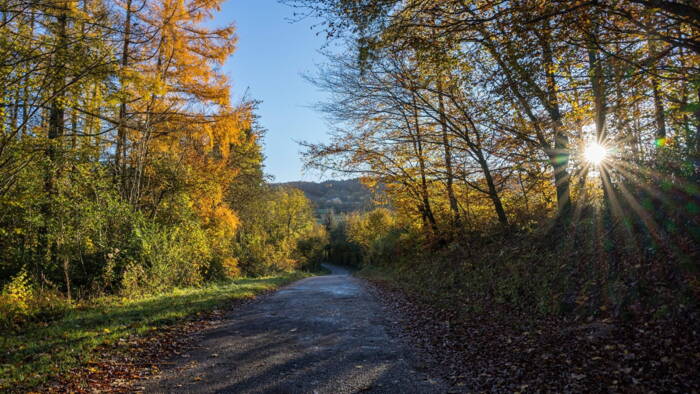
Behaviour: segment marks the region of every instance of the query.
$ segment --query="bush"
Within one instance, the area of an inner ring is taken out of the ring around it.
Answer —
[[[241,276],[241,271],[239,266],[238,259],[231,257],[223,259],[222,266],[224,271],[224,275],[228,278],[232,279],[237,278]]]
[[[391,261],[395,255],[401,238],[406,231],[403,226],[399,225],[393,213],[389,210],[385,208],[378,208],[363,214],[352,214],[348,216],[344,234],[349,242],[358,246],[361,251],[361,265],[376,264],[382,264]]]
[[[0,316],[2,316],[2,323],[4,328],[12,327],[19,324],[27,319],[31,315],[31,311],[30,307],[33,296],[33,290],[26,271],[22,270],[8,283],[4,287],[0,296]]]
[[[318,270],[320,268],[320,264],[326,260],[329,240],[328,234],[325,228],[319,224],[315,224],[312,230],[297,242],[296,252],[295,255],[300,262],[303,269],[314,271]]]
[[[45,289],[38,289],[31,281],[29,276],[25,270],[22,270],[6,284],[0,294],[0,329],[7,330],[17,329],[29,322],[38,320],[45,321],[53,319],[64,314],[71,305],[58,292]]]
[[[323,230],[316,224],[311,203],[300,190],[288,188],[270,188],[258,199],[245,206],[241,211],[243,225],[236,236],[232,254],[238,257],[240,269],[249,275],[265,275],[280,271],[292,270],[300,267],[319,257],[317,248],[325,248]]]
[[[149,223],[142,223],[134,229],[135,251],[134,256],[135,260],[127,265],[122,278],[122,290],[125,294],[134,295],[150,293],[159,293],[178,286],[193,286],[200,285],[204,279],[204,274],[208,269],[213,257],[205,232],[195,224],[183,224],[171,227]]]

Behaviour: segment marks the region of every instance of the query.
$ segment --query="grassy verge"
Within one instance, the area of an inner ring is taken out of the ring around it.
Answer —
[[[97,300],[89,306],[74,309],[58,320],[27,327],[19,333],[0,333],[0,391],[26,390],[39,386],[50,379],[68,373],[72,368],[99,360],[97,349],[101,346],[113,344],[124,338],[136,335],[144,335],[159,328],[167,326],[201,312],[206,312],[220,307],[233,300],[249,298],[310,275],[306,273],[295,272],[276,276],[257,278],[244,278],[224,283],[210,284],[204,287],[177,289],[167,293],[134,300],[112,297]]]

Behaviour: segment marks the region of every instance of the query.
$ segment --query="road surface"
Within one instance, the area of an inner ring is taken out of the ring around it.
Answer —
[[[415,369],[421,364],[412,348],[389,334],[389,325],[380,305],[361,280],[353,277],[343,268],[327,265],[333,274],[304,279],[283,288],[269,296],[231,312],[221,324],[203,333],[202,339],[178,357],[164,364],[160,375],[140,384],[145,392],[220,393],[438,393],[447,391],[441,381]]]

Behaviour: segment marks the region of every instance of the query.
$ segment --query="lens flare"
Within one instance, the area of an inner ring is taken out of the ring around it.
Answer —
[[[606,158],[608,154],[607,148],[600,144],[596,142],[591,142],[585,149],[584,153],[584,157],[587,161],[596,166],[600,165]]]

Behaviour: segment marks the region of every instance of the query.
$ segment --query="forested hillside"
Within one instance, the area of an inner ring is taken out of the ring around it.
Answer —
[[[323,217],[328,214],[339,214],[369,210],[373,204],[371,191],[357,178],[346,180],[332,180],[321,182],[305,182],[301,181],[276,184],[283,187],[291,187],[303,191],[306,197],[311,200],[316,208],[316,216]]]

